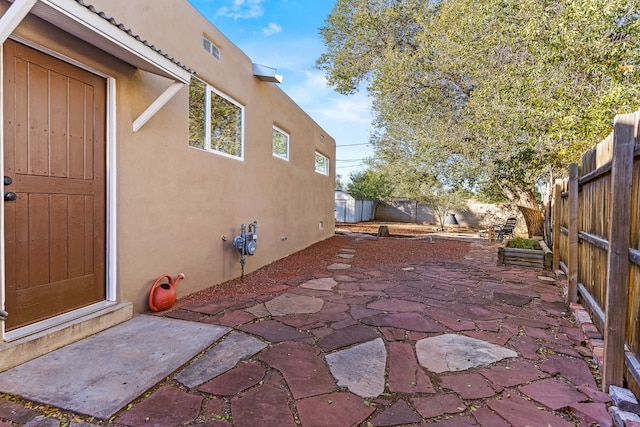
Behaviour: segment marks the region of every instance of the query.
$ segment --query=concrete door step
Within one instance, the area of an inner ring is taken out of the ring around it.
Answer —
[[[133,305],[130,301],[118,304],[107,304],[102,308],[80,317],[74,318],[68,321],[46,329],[9,342],[0,343],[0,372],[4,371],[58,349],[126,321],[133,317]]]
[[[136,315],[131,319],[118,325],[13,368],[0,374],[0,392],[102,419],[107,419],[227,334],[231,328],[149,315]],[[252,338],[263,346],[262,341]]]

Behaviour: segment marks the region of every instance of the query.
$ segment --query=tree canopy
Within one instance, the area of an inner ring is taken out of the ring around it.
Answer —
[[[393,177],[397,191],[416,190],[424,180],[435,179],[448,188],[464,187],[475,191],[482,188],[499,189],[522,210],[530,230],[540,225],[539,188],[564,172],[567,165],[608,134],[615,114],[637,110],[640,90],[640,0],[372,0],[338,0],[320,31],[327,49],[317,63],[337,91],[348,95],[364,87],[372,98],[376,131],[372,141],[376,152],[370,166]]]

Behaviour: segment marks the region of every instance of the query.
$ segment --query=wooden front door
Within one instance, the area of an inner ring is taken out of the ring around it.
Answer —
[[[105,132],[106,80],[93,74],[9,39],[4,45],[4,73],[3,84],[4,120],[4,175],[13,181],[4,191],[16,193],[16,201],[4,201],[5,219],[4,229],[5,249],[5,306],[9,316],[4,324],[7,331],[104,300],[106,295],[105,276]]]

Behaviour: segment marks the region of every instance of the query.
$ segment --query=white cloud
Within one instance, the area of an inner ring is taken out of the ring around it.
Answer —
[[[307,70],[304,74],[304,79],[295,81],[292,85],[287,85],[287,92],[292,99],[320,121],[334,121],[344,123],[350,123],[362,125],[370,125],[372,120],[371,109],[371,102],[364,89],[354,94],[346,96],[339,94],[329,87],[323,72],[316,70],[311,71]]]
[[[332,121],[341,122],[356,123],[360,125],[371,125],[372,117],[370,110],[371,104],[369,99],[364,94],[357,94],[346,96],[334,94],[330,98],[331,105],[324,105],[323,108],[316,110],[319,116]]]
[[[233,0],[233,4],[230,6],[226,6],[221,8],[217,11],[217,15],[235,19],[245,19],[256,18],[262,16],[264,12],[261,4],[264,0]]]
[[[270,22],[267,27],[263,29],[263,33],[267,36],[270,36],[274,34],[279,33],[282,31],[282,27],[276,23]]]

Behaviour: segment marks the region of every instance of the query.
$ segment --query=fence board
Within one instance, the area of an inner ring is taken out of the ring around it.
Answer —
[[[627,308],[627,297],[629,277],[629,260],[628,253],[629,245],[631,193],[633,162],[633,151],[635,139],[635,114],[617,115],[614,123],[613,154],[611,180],[611,198],[616,201],[616,208],[609,211],[609,246],[607,266],[607,287],[605,313],[604,350],[604,363],[602,375],[604,389],[608,390],[608,386],[622,384],[624,380],[624,351]]]
[[[569,242],[568,263],[569,272],[568,275],[568,303],[577,302],[578,258],[579,253],[578,244],[578,211],[579,207],[578,190],[578,164],[571,164],[569,168],[569,214],[568,223],[569,233],[568,238]]]
[[[561,213],[559,209],[555,209],[555,207],[559,207],[562,202],[562,180],[556,179],[554,189],[554,196],[552,212],[553,225],[552,226],[552,248],[557,248],[560,246],[561,232]],[[553,252],[552,272],[556,272],[559,268],[560,264],[560,250]]]

